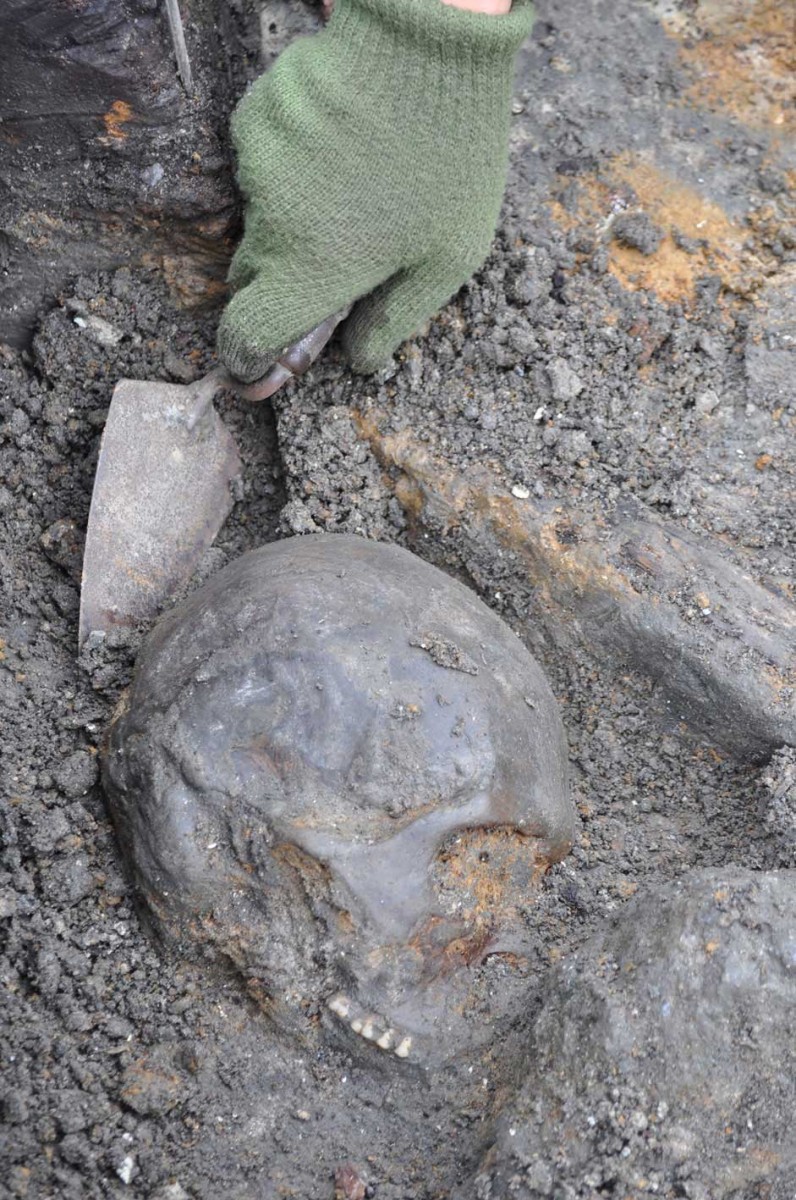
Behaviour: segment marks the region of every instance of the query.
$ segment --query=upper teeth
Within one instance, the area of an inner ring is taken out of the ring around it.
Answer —
[[[412,1038],[406,1035],[394,1051],[395,1055],[401,1058],[407,1058],[410,1052],[412,1043]]]
[[[327,1006],[337,1017],[346,1022],[353,1031],[365,1039],[375,1043],[380,1049],[393,1052],[397,1057],[404,1059],[409,1057],[412,1045],[412,1037],[407,1035],[399,1038],[399,1034],[381,1018],[374,1014],[365,1014],[351,998],[342,993],[337,993],[327,1001]],[[349,1021],[352,1012],[356,1013]]]
[[[329,1009],[342,1019],[347,1018],[350,1010],[350,1002],[347,997],[341,994],[337,994],[328,1001],[328,1005]]]

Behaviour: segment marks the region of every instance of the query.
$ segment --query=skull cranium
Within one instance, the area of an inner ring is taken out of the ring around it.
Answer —
[[[234,959],[254,993],[279,1017],[296,1022],[315,1012],[400,1059],[442,1058],[474,1033],[473,966],[512,948],[512,925],[536,875],[570,848],[572,829],[563,730],[552,693],[540,669],[512,632],[465,587],[402,549],[352,537],[318,535],[271,544],[234,562],[159,623],[143,648],[132,687],[112,726],[104,759],[104,780],[120,836],[143,892],[162,927],[182,939],[193,938]]]

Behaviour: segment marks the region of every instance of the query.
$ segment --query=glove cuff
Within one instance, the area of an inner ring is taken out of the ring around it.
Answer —
[[[337,0],[327,31],[332,37],[336,34],[357,42],[378,33],[393,38],[396,42],[414,46],[417,53],[475,65],[511,65],[517,51],[532,29],[535,14],[531,0],[515,0],[509,13],[502,15],[488,15],[458,8],[438,0]]]

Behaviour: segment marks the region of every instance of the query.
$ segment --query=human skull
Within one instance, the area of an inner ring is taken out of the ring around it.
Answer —
[[[488,956],[516,954],[519,906],[529,903],[535,878],[570,849],[573,818],[566,785],[565,741],[556,703],[541,670],[510,629],[467,588],[400,548],[353,537],[319,534],[272,544],[239,558],[157,624],[139,657],[134,681],[112,724],[104,756],[104,782],[123,847],[157,923],[171,935],[213,947],[236,962],[252,991],[277,1018],[301,1024],[321,1012],[328,1026],[373,1043],[374,1052],[419,1062],[442,1059],[467,1040],[484,1038],[474,973]]]

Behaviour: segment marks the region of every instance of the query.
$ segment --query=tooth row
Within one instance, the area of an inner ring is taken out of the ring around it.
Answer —
[[[364,1014],[350,998],[342,993],[337,993],[328,1000],[327,1006],[337,1017],[348,1024],[352,1031],[367,1040],[372,1042],[382,1050],[390,1051],[398,1058],[405,1059],[409,1056],[412,1045],[412,1036],[400,1036],[394,1028],[390,1027],[379,1017],[374,1014]]]

